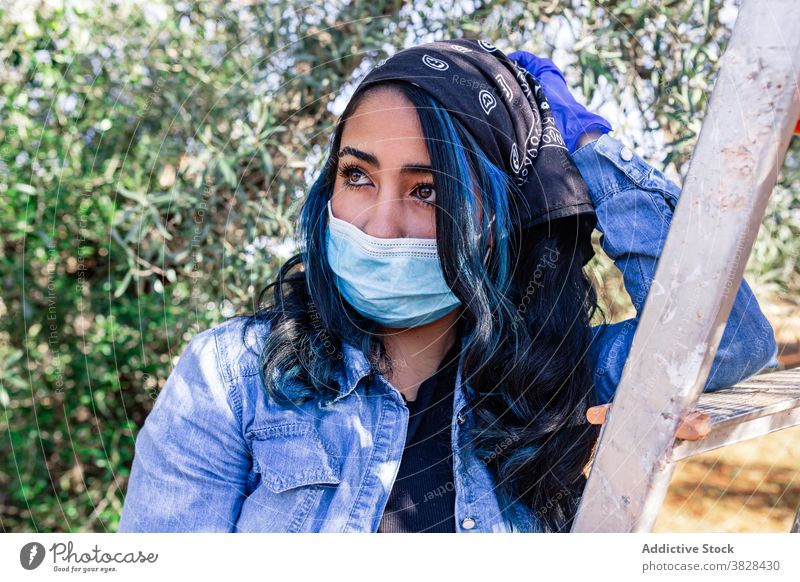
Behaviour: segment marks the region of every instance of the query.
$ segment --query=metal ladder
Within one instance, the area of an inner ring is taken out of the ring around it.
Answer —
[[[661,509],[677,460],[800,424],[800,368],[759,375],[735,386],[710,393],[702,392],[739,285],[743,272],[800,113],[800,3],[795,0],[744,0],[726,51],[665,244],[613,402],[604,423],[587,482],[571,532],[650,532]],[[676,433],[683,415],[696,410],[709,414],[711,431],[701,440],[677,440]],[[800,507],[790,531],[800,533]],[[699,264],[703,278],[693,276]],[[714,250],[697,256],[700,249]]]

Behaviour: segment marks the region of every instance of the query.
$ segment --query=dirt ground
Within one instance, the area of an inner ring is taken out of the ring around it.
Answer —
[[[788,532],[800,503],[800,425],[703,454],[678,463],[663,507],[654,527],[653,532]],[[783,370],[800,366],[800,306],[790,302],[774,300],[762,303],[763,311],[773,325],[779,345],[779,361]]]
[[[679,462],[672,480],[664,505],[653,530],[657,532],[788,532],[797,509],[800,505],[800,427],[795,427],[713,451]]]

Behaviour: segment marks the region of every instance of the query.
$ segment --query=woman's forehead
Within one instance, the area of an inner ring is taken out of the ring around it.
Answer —
[[[346,121],[341,140],[341,148],[350,147],[370,153],[379,158],[389,154],[400,159],[404,152],[415,153],[416,161],[428,163],[428,154],[423,131],[413,103],[405,96],[395,91],[380,90],[366,95]]]

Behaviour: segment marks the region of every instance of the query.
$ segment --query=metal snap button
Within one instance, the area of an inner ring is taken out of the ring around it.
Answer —
[[[633,156],[633,151],[628,147],[626,146],[621,149],[620,154],[621,159],[626,162],[631,160]]]
[[[461,525],[463,529],[471,530],[472,529],[476,526],[476,523],[474,519],[470,518],[466,518],[462,520]]]

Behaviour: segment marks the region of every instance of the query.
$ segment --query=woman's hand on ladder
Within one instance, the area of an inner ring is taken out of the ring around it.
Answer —
[[[693,411],[682,418],[677,430],[675,439],[680,440],[701,440],[707,436],[711,429],[709,415],[698,411]],[[586,412],[587,420],[592,424],[603,424],[612,405],[611,403],[590,407]]]

